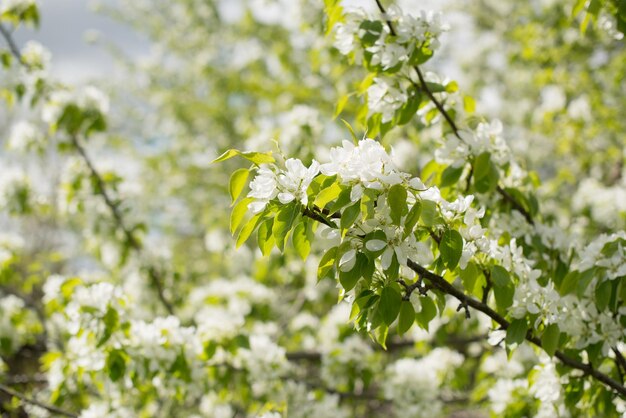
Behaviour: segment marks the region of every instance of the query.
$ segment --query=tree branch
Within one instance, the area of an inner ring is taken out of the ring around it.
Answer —
[[[123,216],[119,208],[119,203],[114,202],[110,194],[102,177],[95,167],[84,148],[80,143],[76,134],[69,137],[72,144],[86,164],[91,176],[96,184],[96,193],[100,195],[109,209],[114,219],[116,225],[122,232],[129,246],[140,255],[142,251],[142,244],[137,240],[132,231],[127,225]],[[149,279],[156,289],[160,301],[166,310],[170,315],[174,315],[174,308],[170,301],[166,298],[162,281],[162,277],[153,265],[147,268]]]
[[[420,90],[425,92],[431,102],[432,102],[451,128],[453,133],[461,142],[465,142],[460,134],[460,130],[451,116],[446,110],[443,105],[435,96],[428,86],[428,85],[419,66],[415,65],[412,67],[418,76]],[[513,208],[521,213],[528,222],[534,226],[534,222],[530,213],[501,187],[497,186],[497,191],[502,197],[505,200],[511,203]],[[386,18],[386,23],[392,35],[396,37],[396,32],[391,21]],[[386,11],[380,0],[376,0],[377,7],[383,15],[386,15]]]
[[[10,32],[3,26],[5,25],[0,24],[0,33],[5,40],[8,45],[11,52],[18,60],[22,65],[26,65],[22,58],[20,51],[13,39]]]
[[[502,329],[507,330],[510,324],[506,319],[491,308],[487,304],[467,295],[440,276],[431,272],[415,262],[408,260],[408,266],[421,277],[431,282],[436,288],[460,301],[464,305],[469,306],[485,314],[501,326]],[[607,375],[593,368],[591,364],[582,362],[569,357],[560,351],[556,351],[555,356],[564,364],[571,368],[577,369],[603,383],[614,390],[623,397],[626,397],[626,387],[625,387]],[[529,331],[526,335],[526,340],[541,348],[542,346],[540,339],[536,337]]]
[[[71,135],[70,141],[87,165],[92,177],[96,183],[97,188],[96,193],[100,195],[111,212],[118,228],[122,231],[129,246],[139,254],[142,250],[142,245],[135,237],[126,224],[122,214],[119,209],[118,204],[113,201],[101,176],[88,156],[85,150],[80,143],[76,135]],[[168,301],[165,295],[161,276],[154,266],[148,267],[148,275],[152,284],[156,289],[159,300],[169,314],[173,315],[174,311],[172,303]],[[23,66],[27,66],[23,59],[17,46],[8,30],[0,24],[0,33],[8,44],[12,53],[19,61]]]
[[[36,400],[22,393],[16,391],[0,383],[0,391],[8,395],[19,399],[23,402],[42,408],[50,412],[55,414],[73,418],[78,418],[79,415],[59,408]]]
[[[408,258],[406,265],[419,276],[417,283],[427,280],[432,287],[455,298],[461,303],[461,307],[466,310],[466,316],[470,307],[485,314],[500,325],[501,329],[506,330],[510,324],[505,318],[490,307],[484,302],[467,295],[462,291],[458,289],[442,277],[428,270],[419,264]],[[607,375],[593,368],[591,364],[582,362],[569,357],[560,351],[556,351],[554,357],[558,358],[561,362],[571,368],[583,371],[585,375],[591,376],[614,390],[623,397],[626,398],[626,387],[621,384]],[[529,330],[524,339],[543,349],[541,340],[533,335]],[[319,217],[312,209],[305,208],[303,212],[304,216],[312,217],[312,219],[320,221]],[[420,286],[411,285],[411,292]],[[329,226],[336,228],[336,226],[326,223]],[[405,284],[405,290],[409,286]]]

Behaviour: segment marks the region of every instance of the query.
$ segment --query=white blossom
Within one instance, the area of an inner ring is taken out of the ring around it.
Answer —
[[[385,123],[389,122],[393,119],[395,112],[403,106],[408,101],[408,95],[398,86],[393,86],[390,82],[380,78],[375,78],[373,84],[367,89],[367,101],[369,113],[371,115],[379,113],[382,115],[382,122]]]
[[[23,151],[33,149],[37,149],[42,147],[44,139],[42,132],[32,123],[25,121],[19,121],[13,125],[9,136],[8,147],[11,149]]]

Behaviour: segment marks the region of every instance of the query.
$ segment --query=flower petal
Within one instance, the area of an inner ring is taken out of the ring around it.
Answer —
[[[386,242],[381,240],[375,239],[371,240],[369,240],[365,245],[368,250],[374,252],[382,250],[387,244]]]

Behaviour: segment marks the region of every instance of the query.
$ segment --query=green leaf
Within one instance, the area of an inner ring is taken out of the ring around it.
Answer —
[[[335,266],[338,249],[338,247],[333,247],[325,252],[319,263],[317,273],[318,281],[326,277],[333,268]]]
[[[498,308],[498,312],[503,313],[512,305],[515,291],[513,284],[512,283],[508,285],[503,287],[496,287],[494,286],[493,290],[497,308]]]
[[[426,85],[429,91],[433,93],[445,92],[447,90],[446,89],[442,84],[433,82],[426,82]]]
[[[388,334],[388,327],[384,325],[380,326],[374,330],[374,335],[376,342],[378,342],[385,350],[387,349],[386,345],[386,341]]]
[[[342,230],[346,230],[352,226],[359,216],[361,212],[360,201],[357,201],[356,203],[346,208],[342,213],[340,222],[340,226]]]
[[[292,228],[295,220],[299,214],[299,203],[293,201],[280,208],[275,218],[272,230],[272,233],[276,241],[277,246],[281,252],[284,250],[285,239]]]
[[[442,172],[440,186],[442,188],[448,187],[457,184],[464,170],[464,166],[456,167],[450,165]]]
[[[103,334],[96,345],[99,347],[107,341],[109,340],[113,333],[118,327],[119,323],[119,316],[118,311],[110,306],[108,306],[104,316],[103,320],[105,327]]]
[[[467,95],[463,97],[463,107],[466,113],[470,114],[475,112],[476,108],[476,103],[474,99],[470,96]]]
[[[341,119],[341,121],[346,127],[349,131],[353,140],[354,143],[357,144],[359,140],[354,131],[352,127],[348,122],[343,119]]]
[[[454,270],[458,264],[462,254],[463,244],[463,239],[459,232],[451,229],[447,229],[442,236],[439,247],[442,259],[450,271]]]
[[[391,187],[388,192],[387,197],[387,202],[391,210],[390,213],[391,218],[395,225],[400,225],[402,216],[408,212],[407,203],[407,191],[402,185],[398,184]]]
[[[577,16],[577,15],[581,13],[587,1],[588,0],[576,0],[572,9],[571,17],[573,18]]]
[[[114,349],[109,352],[106,359],[106,364],[105,368],[111,381],[115,382],[124,376],[126,369],[126,360],[127,356],[122,350],[118,349]]]
[[[421,203],[422,208],[421,211],[421,219],[425,226],[430,227],[434,226],[438,214],[437,209],[437,204],[430,200],[422,200]]]
[[[473,167],[473,173],[475,180],[479,180],[490,174],[490,163],[491,161],[489,152],[483,152],[475,159]]]
[[[408,237],[412,233],[415,226],[419,220],[421,214],[421,210],[422,206],[421,201],[417,200],[409,211],[405,220],[404,225],[404,229],[403,238]]]
[[[237,170],[231,175],[229,183],[229,190],[232,202],[234,203],[237,199],[243,190],[246,184],[249,174],[249,169],[242,168]]]
[[[526,319],[522,318],[523,319],[516,319],[511,322],[507,330],[507,333],[505,341],[507,345],[520,344],[525,340],[526,334],[528,330],[528,325]]]
[[[506,287],[512,284],[510,277],[509,272],[501,266],[498,265],[494,265],[491,270],[491,278],[494,286],[499,288]]]
[[[421,310],[416,313],[416,320],[419,326],[427,331],[429,330],[429,325],[430,321],[436,317],[437,313],[437,309],[436,305],[432,299],[428,296],[420,297]]]
[[[421,103],[421,96],[418,91],[410,96],[404,106],[400,110],[397,116],[397,125],[403,125],[409,123],[417,112]]]
[[[64,109],[57,123],[59,128],[64,130],[71,135],[74,135],[78,133],[82,124],[84,120],[84,115],[80,108],[74,104],[68,104]]]
[[[557,350],[560,337],[560,330],[558,324],[551,324],[546,327],[543,333],[541,339],[542,346],[545,351],[551,356],[553,356]]]
[[[239,248],[250,236],[262,218],[262,212],[255,215],[244,225],[240,231],[236,241],[236,248]]]
[[[400,307],[398,323],[398,333],[401,335],[408,331],[411,327],[415,321],[415,313],[414,309],[412,305],[409,301],[402,301]]]
[[[379,39],[383,32],[383,23],[378,20],[364,20],[359,27],[359,31],[360,37],[362,41],[365,46],[371,46]]]
[[[272,229],[274,221],[274,218],[270,218],[261,223],[257,232],[257,243],[263,255],[264,256],[268,256],[270,253],[275,243],[274,237],[272,233]]]
[[[613,285],[612,281],[607,280],[601,283],[596,287],[595,292],[595,299],[596,305],[599,311],[603,311],[609,304],[611,297]]]
[[[248,210],[248,204],[252,202],[253,198],[247,197],[238,202],[234,207],[231,213],[230,220],[230,231],[233,236],[237,229],[241,224]]]
[[[314,201],[314,205],[322,209],[331,201],[335,199],[339,196],[342,191],[342,189],[339,184],[335,182],[328,187],[320,191],[316,197]]]
[[[460,270],[459,276],[461,277],[461,280],[466,292],[473,295],[477,279],[479,275],[479,270],[473,262],[469,262],[467,266],[464,270]]]
[[[348,102],[350,96],[346,94],[339,98],[339,99],[336,104],[335,111],[332,119],[336,119],[342,112]]]
[[[351,203],[352,203],[350,195],[351,195],[351,188],[346,187],[342,189],[334,203],[330,207],[329,211],[331,214],[335,213]]]
[[[575,292],[579,281],[580,276],[579,272],[574,270],[567,273],[563,279],[559,289],[559,293],[563,296]]]
[[[345,291],[349,291],[353,289],[356,285],[359,279],[363,277],[364,273],[368,266],[369,260],[365,255],[361,253],[357,253],[356,258],[355,266],[351,270],[347,272],[339,271],[339,280],[341,284]]]
[[[384,322],[388,326],[392,324],[397,317],[399,313],[402,300],[400,293],[394,288],[389,286],[383,288],[379,302],[378,307],[380,313]]]
[[[83,284],[83,282],[80,278],[74,277],[67,280],[61,285],[60,290],[61,296],[62,294],[64,298],[68,299],[73,295],[74,289],[78,286]]]
[[[306,218],[296,226],[293,231],[292,240],[294,247],[301,258],[304,260],[308,257],[311,249],[311,244],[308,237],[307,232],[307,223]]]
[[[236,156],[241,156],[246,159],[258,165],[266,163],[271,163],[276,162],[272,155],[272,152],[267,152],[263,153],[259,152],[242,152],[238,150],[234,149],[229,149],[210,163],[214,163],[221,162],[227,160]]]
[[[215,163],[224,161],[234,157],[238,155],[240,155],[240,151],[233,149],[229,149],[222,154],[211,162],[211,163]]]

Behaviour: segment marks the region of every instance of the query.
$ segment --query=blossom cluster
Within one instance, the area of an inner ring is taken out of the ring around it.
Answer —
[[[381,66],[384,71],[409,62],[412,55],[425,47],[435,51],[440,45],[439,38],[448,28],[447,24],[442,23],[440,13],[421,11],[419,16],[414,16],[404,12],[399,7],[391,7],[384,16],[371,16],[361,9],[349,10],[345,15],[345,22],[335,25],[335,47],[344,55],[355,53],[358,61],[365,55],[370,55],[370,63],[374,66]],[[389,22],[395,26],[396,35],[392,35],[386,22]]]
[[[396,407],[396,416],[401,417],[430,416],[428,417],[440,416],[443,409],[443,403],[441,399],[441,387],[454,370],[462,364],[463,356],[457,352],[444,348],[436,348],[420,359],[406,358],[398,360],[387,367],[386,373],[388,377],[384,390],[385,398],[391,400]]]
[[[286,170],[279,170],[275,171],[268,166],[261,166],[255,178],[250,184],[250,191],[248,196],[256,200],[249,204],[249,209],[256,213],[261,212],[266,206],[269,201],[277,197],[280,202],[285,204],[295,200],[306,206],[308,202],[307,190],[312,180],[319,172],[319,164],[314,160],[308,168],[299,160],[290,158],[285,163]]]

